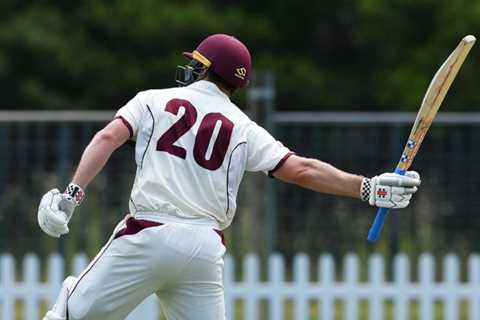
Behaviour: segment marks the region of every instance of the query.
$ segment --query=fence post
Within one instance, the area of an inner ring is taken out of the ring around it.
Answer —
[[[457,257],[452,254],[448,254],[444,260],[444,271],[443,280],[445,284],[445,310],[444,319],[449,320],[453,320],[458,319],[458,305],[457,288],[459,280],[459,262]]]
[[[2,318],[7,320],[14,319],[14,293],[15,267],[15,263],[12,255],[8,254],[0,255],[0,274],[1,278],[0,285],[0,296],[2,304]]]
[[[72,274],[76,277],[77,277],[85,270],[89,263],[89,261],[88,257],[84,254],[76,254],[73,261],[73,267]]]
[[[358,318],[358,297],[357,293],[358,283],[359,265],[357,256],[353,254],[348,254],[345,258],[344,274],[345,290],[345,320],[354,320]]]
[[[335,268],[334,261],[331,255],[321,255],[319,263],[319,268],[318,272],[320,281],[320,285],[322,289],[320,296],[321,301],[321,305],[319,309],[321,319],[334,319],[334,299],[332,293],[334,288],[335,276]]]
[[[480,255],[476,254],[475,255],[471,255],[468,261],[468,282],[470,291],[469,308],[469,316],[471,320],[480,319],[480,292],[478,288],[480,288]]]
[[[24,305],[25,319],[30,320],[35,320],[39,319],[38,310],[38,288],[40,284],[39,281],[39,276],[40,270],[38,258],[32,254],[27,254],[24,258],[23,267],[23,271]]]
[[[309,283],[309,278],[310,270],[309,259],[306,254],[301,253],[295,256],[294,261],[295,301],[295,319],[308,319],[308,308],[309,304],[308,301],[307,294]]]
[[[385,270],[384,265],[384,261],[382,255],[375,254],[370,257],[369,262],[369,279],[371,287],[370,304],[370,320],[383,320],[383,305],[382,286],[384,283],[384,276]]]
[[[243,297],[245,302],[245,319],[252,320],[258,320],[258,294],[257,289],[259,282],[259,272],[260,274],[259,261],[258,256],[250,254],[245,257],[244,262],[244,271],[245,275],[244,280],[246,288],[245,296]]]
[[[421,254],[419,261],[419,265],[420,294],[420,320],[428,320],[433,319],[433,301],[432,297],[434,281],[434,262],[433,257],[429,254]]]
[[[64,259],[59,253],[55,253],[49,256],[48,263],[48,276],[49,286],[47,298],[48,302],[48,308],[52,307],[55,302],[62,285],[64,278],[65,274]]]
[[[394,310],[394,320],[407,320],[409,315],[408,311],[409,307],[408,303],[409,299],[407,287],[410,283],[410,268],[409,261],[408,257],[404,254],[400,254],[394,257],[393,266],[393,278],[395,285]]]
[[[285,272],[285,262],[282,256],[278,254],[274,254],[269,257],[269,274],[268,279],[270,283],[271,292],[273,293],[270,299],[269,304],[269,319],[283,319],[284,317],[283,307],[284,299],[283,291]]]

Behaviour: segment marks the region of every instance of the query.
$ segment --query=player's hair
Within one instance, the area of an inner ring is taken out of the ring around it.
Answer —
[[[212,82],[224,89],[231,95],[235,92],[236,88],[231,85],[218,75],[211,70],[207,70],[207,79]]]

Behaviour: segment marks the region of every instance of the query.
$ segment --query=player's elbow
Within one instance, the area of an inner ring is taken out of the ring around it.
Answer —
[[[316,164],[317,160],[313,159],[305,158],[301,158],[303,159],[299,162],[298,166],[294,172],[292,179],[295,184],[303,186],[308,184],[312,179],[315,173]]]
[[[116,145],[118,140],[115,134],[110,131],[111,130],[102,129],[96,133],[92,142],[96,144],[105,145]]]
[[[291,156],[286,162],[274,175],[281,180],[290,183],[296,184],[302,186],[306,184],[311,180],[315,170],[317,160],[313,159],[306,158],[298,156]]]
[[[113,134],[107,130],[100,130],[95,136],[95,140],[100,141],[105,141],[107,142],[116,140]]]

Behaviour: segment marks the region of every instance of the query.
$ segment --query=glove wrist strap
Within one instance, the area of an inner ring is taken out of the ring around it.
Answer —
[[[371,180],[372,179],[367,178],[363,178],[361,185],[360,192],[360,199],[363,201],[369,201],[370,195],[372,191]]]
[[[73,200],[77,206],[80,205],[83,200],[85,196],[85,194],[82,188],[78,185],[72,182],[67,186],[67,187],[65,191],[64,190],[64,194],[71,198]]]

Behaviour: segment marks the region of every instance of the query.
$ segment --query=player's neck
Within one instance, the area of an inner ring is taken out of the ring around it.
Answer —
[[[221,91],[227,95],[229,97],[231,97],[233,93],[233,92],[224,86],[220,83],[216,82],[214,79],[210,79],[207,75],[203,80],[209,81],[210,82],[216,85],[219,89]]]
[[[220,85],[215,83],[216,86],[224,93],[229,97],[231,97],[232,93],[227,89]]]

